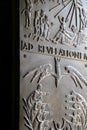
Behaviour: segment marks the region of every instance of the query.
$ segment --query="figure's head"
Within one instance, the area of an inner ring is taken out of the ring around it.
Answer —
[[[35,15],[36,17],[39,16],[39,10],[37,10],[36,12],[35,10]]]
[[[40,101],[39,101],[34,104],[34,108],[35,110],[39,110],[41,107],[42,102]]]
[[[41,16],[44,16],[45,14],[45,13],[42,9],[41,11]]]
[[[37,90],[42,90],[42,86],[43,85],[39,84],[38,83]]]
[[[44,102],[41,107],[42,111],[44,111],[46,107],[46,104]]]
[[[65,20],[64,17],[63,18],[62,16],[61,21],[65,22],[63,21]]]
[[[48,20],[48,18],[45,14],[45,20]]]
[[[72,25],[71,29],[72,27],[72,29],[76,27],[73,25]]]
[[[47,64],[46,69],[47,70],[52,70],[52,65],[51,64]]]
[[[73,24],[71,28],[72,32],[75,32],[76,30],[76,28]]]

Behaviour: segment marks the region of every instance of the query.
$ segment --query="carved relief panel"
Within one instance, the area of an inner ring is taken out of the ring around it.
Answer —
[[[87,130],[87,4],[86,0],[20,0],[20,118],[19,129],[22,130]]]

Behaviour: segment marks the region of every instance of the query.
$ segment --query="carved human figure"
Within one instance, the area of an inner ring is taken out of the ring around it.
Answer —
[[[58,122],[56,125],[55,121],[53,121],[53,126],[54,126],[55,130],[65,130],[65,123],[66,121],[62,118],[62,122]],[[68,130],[70,130],[70,129],[68,129]],[[69,125],[68,128],[69,128]],[[67,128],[66,128],[67,129]]]
[[[38,9],[36,12],[35,10],[34,23],[34,35],[33,39],[36,39],[36,37],[38,42],[40,35],[40,11]]]
[[[49,93],[47,92],[43,92],[42,89],[42,85],[40,84],[38,84],[37,89],[34,91],[28,96],[26,100],[28,108],[29,108],[29,113],[31,113],[32,109],[37,105],[38,106],[42,103],[44,99],[43,100],[44,96],[49,95]]]
[[[30,114],[31,116],[32,121],[31,119],[32,123],[32,124],[35,130],[39,129],[38,128],[38,122],[37,117],[41,108],[42,104],[43,104],[42,101],[38,101],[34,103],[34,106]]]
[[[38,113],[39,110],[41,109],[42,101],[39,101],[35,102],[31,110],[30,114],[30,118],[32,122],[33,125],[35,126],[37,123],[36,117]]]
[[[39,101],[43,101],[43,98],[44,96],[50,94],[47,92],[43,92],[42,89],[42,85],[40,84],[38,84],[37,88],[34,93],[34,100],[35,102]]]
[[[80,45],[83,40],[82,31],[83,30],[78,31],[76,27],[73,25],[72,25],[71,29],[73,33],[71,41],[72,45],[76,47],[78,45]]]
[[[87,11],[86,10],[82,8],[83,20],[81,17],[82,26],[82,30],[84,30],[86,28],[87,24]]]
[[[75,47],[76,45],[77,47],[78,42],[79,44],[79,39],[78,35],[80,35],[80,31],[79,33],[77,29],[74,25],[72,25],[71,30],[73,33],[71,41]]]
[[[47,16],[46,16],[44,11],[42,10],[37,10],[36,12],[35,10],[34,23],[34,35],[33,39],[36,39],[37,37],[37,41],[41,38],[48,39],[50,31],[50,27],[51,27]]]
[[[42,9],[40,15],[40,36],[43,37],[44,35],[44,30],[45,18],[45,13]]]
[[[47,16],[45,14],[45,18],[44,29],[44,38],[49,40],[50,28],[51,25],[50,24]]]
[[[29,29],[28,28],[30,27],[31,23],[31,19],[32,7],[33,6],[31,1],[29,0],[25,0],[25,8],[21,11],[23,12],[20,12],[25,14],[25,28]]]
[[[63,17],[60,19],[59,15],[58,17],[60,24],[60,26],[58,31],[54,37],[54,40],[57,41],[58,41],[63,44],[66,40],[67,39],[71,39],[69,32],[66,30],[66,23],[64,17]]]
[[[27,98],[26,100],[25,98],[23,99],[24,105],[23,107],[26,114],[26,116],[24,116],[25,122],[25,126],[31,130],[50,130],[48,129],[49,127],[49,123],[51,121],[46,119],[49,118],[50,114],[50,112],[48,111],[49,107],[48,109],[49,104],[47,103],[45,103],[45,96],[50,94],[48,93],[50,92],[46,92],[42,91],[42,85],[40,84],[38,84],[37,89],[30,94]]]
[[[37,69],[34,74],[31,80],[32,83],[36,77],[39,76],[37,83],[38,83],[46,77],[46,76],[50,76],[51,74],[50,70],[51,71],[52,70],[52,66],[49,64],[41,66],[39,66],[41,67]]]
[[[65,118],[66,122],[67,122],[74,128],[76,129],[74,130],[79,130],[77,129],[83,130],[87,129],[87,122],[86,124],[87,120],[87,102],[83,96],[73,90],[70,94],[71,95],[67,95],[66,98],[66,104],[67,102],[66,110],[72,111],[69,113],[67,113]],[[71,117],[72,120],[70,120]]]
[[[45,78],[51,76],[56,77],[56,74],[52,72],[52,65],[50,64],[46,64],[39,66],[39,67],[34,69],[29,72],[26,73],[23,77],[23,78],[27,77],[32,74],[33,74],[32,78],[31,78],[30,82],[33,82],[38,76],[37,83],[39,83]]]
[[[42,85],[40,84],[38,84],[37,89],[34,91],[27,97],[26,102],[27,107],[29,111],[28,116],[28,117],[32,124],[35,130],[37,130],[39,126],[40,122],[39,123],[38,117],[40,116],[40,112],[44,112],[42,113],[46,112],[45,113],[48,111],[45,112],[45,109],[46,105],[49,105],[46,103],[44,103],[44,99],[46,95],[50,95],[49,94],[48,92],[43,92],[42,89]],[[45,116],[46,118],[46,115]]]
[[[49,120],[47,120],[47,117],[49,113],[49,111],[44,110],[46,109],[46,105],[47,104],[43,103],[41,108],[39,112],[37,117],[39,124],[38,126],[39,130],[47,130],[49,127]]]

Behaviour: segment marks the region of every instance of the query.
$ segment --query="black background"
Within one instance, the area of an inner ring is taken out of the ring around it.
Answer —
[[[1,114],[0,115],[1,123],[0,129],[7,130],[19,130],[19,65],[20,67],[19,62],[20,62],[19,59],[19,1],[17,0],[3,0],[1,1],[0,2],[0,39],[0,53],[1,51],[0,60],[0,66],[1,64],[0,70],[1,68],[0,75],[1,75],[0,82],[1,82],[0,85],[0,105],[1,111],[0,109]]]

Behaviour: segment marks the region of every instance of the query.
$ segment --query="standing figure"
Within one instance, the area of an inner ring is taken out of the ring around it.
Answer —
[[[77,28],[73,25],[72,24],[71,30],[73,33],[72,40],[71,41],[75,47],[76,45],[77,47],[77,45],[79,42],[79,37],[81,32],[78,32]]]
[[[38,84],[37,89],[30,94],[27,98],[27,103],[29,108],[33,106],[37,101],[37,103],[40,102],[38,103],[43,102],[43,97],[50,94],[47,92],[43,92],[42,89],[42,85],[40,84]],[[32,106],[30,105],[31,103],[32,100]]]
[[[25,8],[21,11],[23,12],[20,12],[25,14],[25,28],[29,29],[28,28],[30,27],[31,21],[31,14],[32,10],[31,12],[32,8],[32,4],[30,0],[25,0]]]
[[[81,17],[82,26],[83,31],[86,27],[87,25],[87,11],[82,8],[83,20]]]
[[[38,113],[38,112],[41,108],[41,106],[42,102],[40,101],[36,102],[35,102],[30,112],[30,118],[33,125],[36,126],[37,122],[36,117]]]
[[[43,37],[44,35],[44,30],[45,18],[45,13],[42,9],[41,11],[40,18],[40,36]]]
[[[34,120],[31,120],[34,128],[34,130],[37,130],[38,128],[38,122],[37,117],[42,105],[42,103],[43,102],[39,101],[34,104],[34,108],[32,110],[30,114],[32,114],[32,118],[30,118]]]
[[[42,85],[40,84],[38,84],[37,89],[30,94],[27,98],[27,104],[30,104],[28,105],[30,108],[31,98],[32,100],[32,105],[33,107],[34,103],[41,101],[42,103],[43,99],[43,96],[45,96],[49,94],[47,92],[43,92],[42,89]]]
[[[69,130],[71,130],[66,128],[66,129],[65,128],[65,121],[62,117],[62,124],[61,122],[55,123],[54,119],[53,121],[53,125],[55,129],[56,130]]]
[[[39,40],[40,34],[40,13],[38,9],[36,12],[35,10],[34,23],[34,35],[33,39],[37,38],[37,40]]]
[[[34,97],[33,95],[34,99],[35,102],[42,101],[43,103],[43,96],[45,96],[49,94],[47,92],[43,92],[42,89],[42,85],[40,84],[38,84],[37,88],[34,92]]]
[[[49,120],[47,120],[47,116],[49,115],[49,111],[44,110],[46,109],[46,104],[44,102],[37,116],[37,119],[39,123],[38,126],[39,130],[42,130],[49,129]]]
[[[45,18],[44,29],[44,35],[45,39],[48,39],[49,41],[49,36],[50,32],[49,27],[50,29],[50,24],[48,20],[48,18],[45,14]]]

